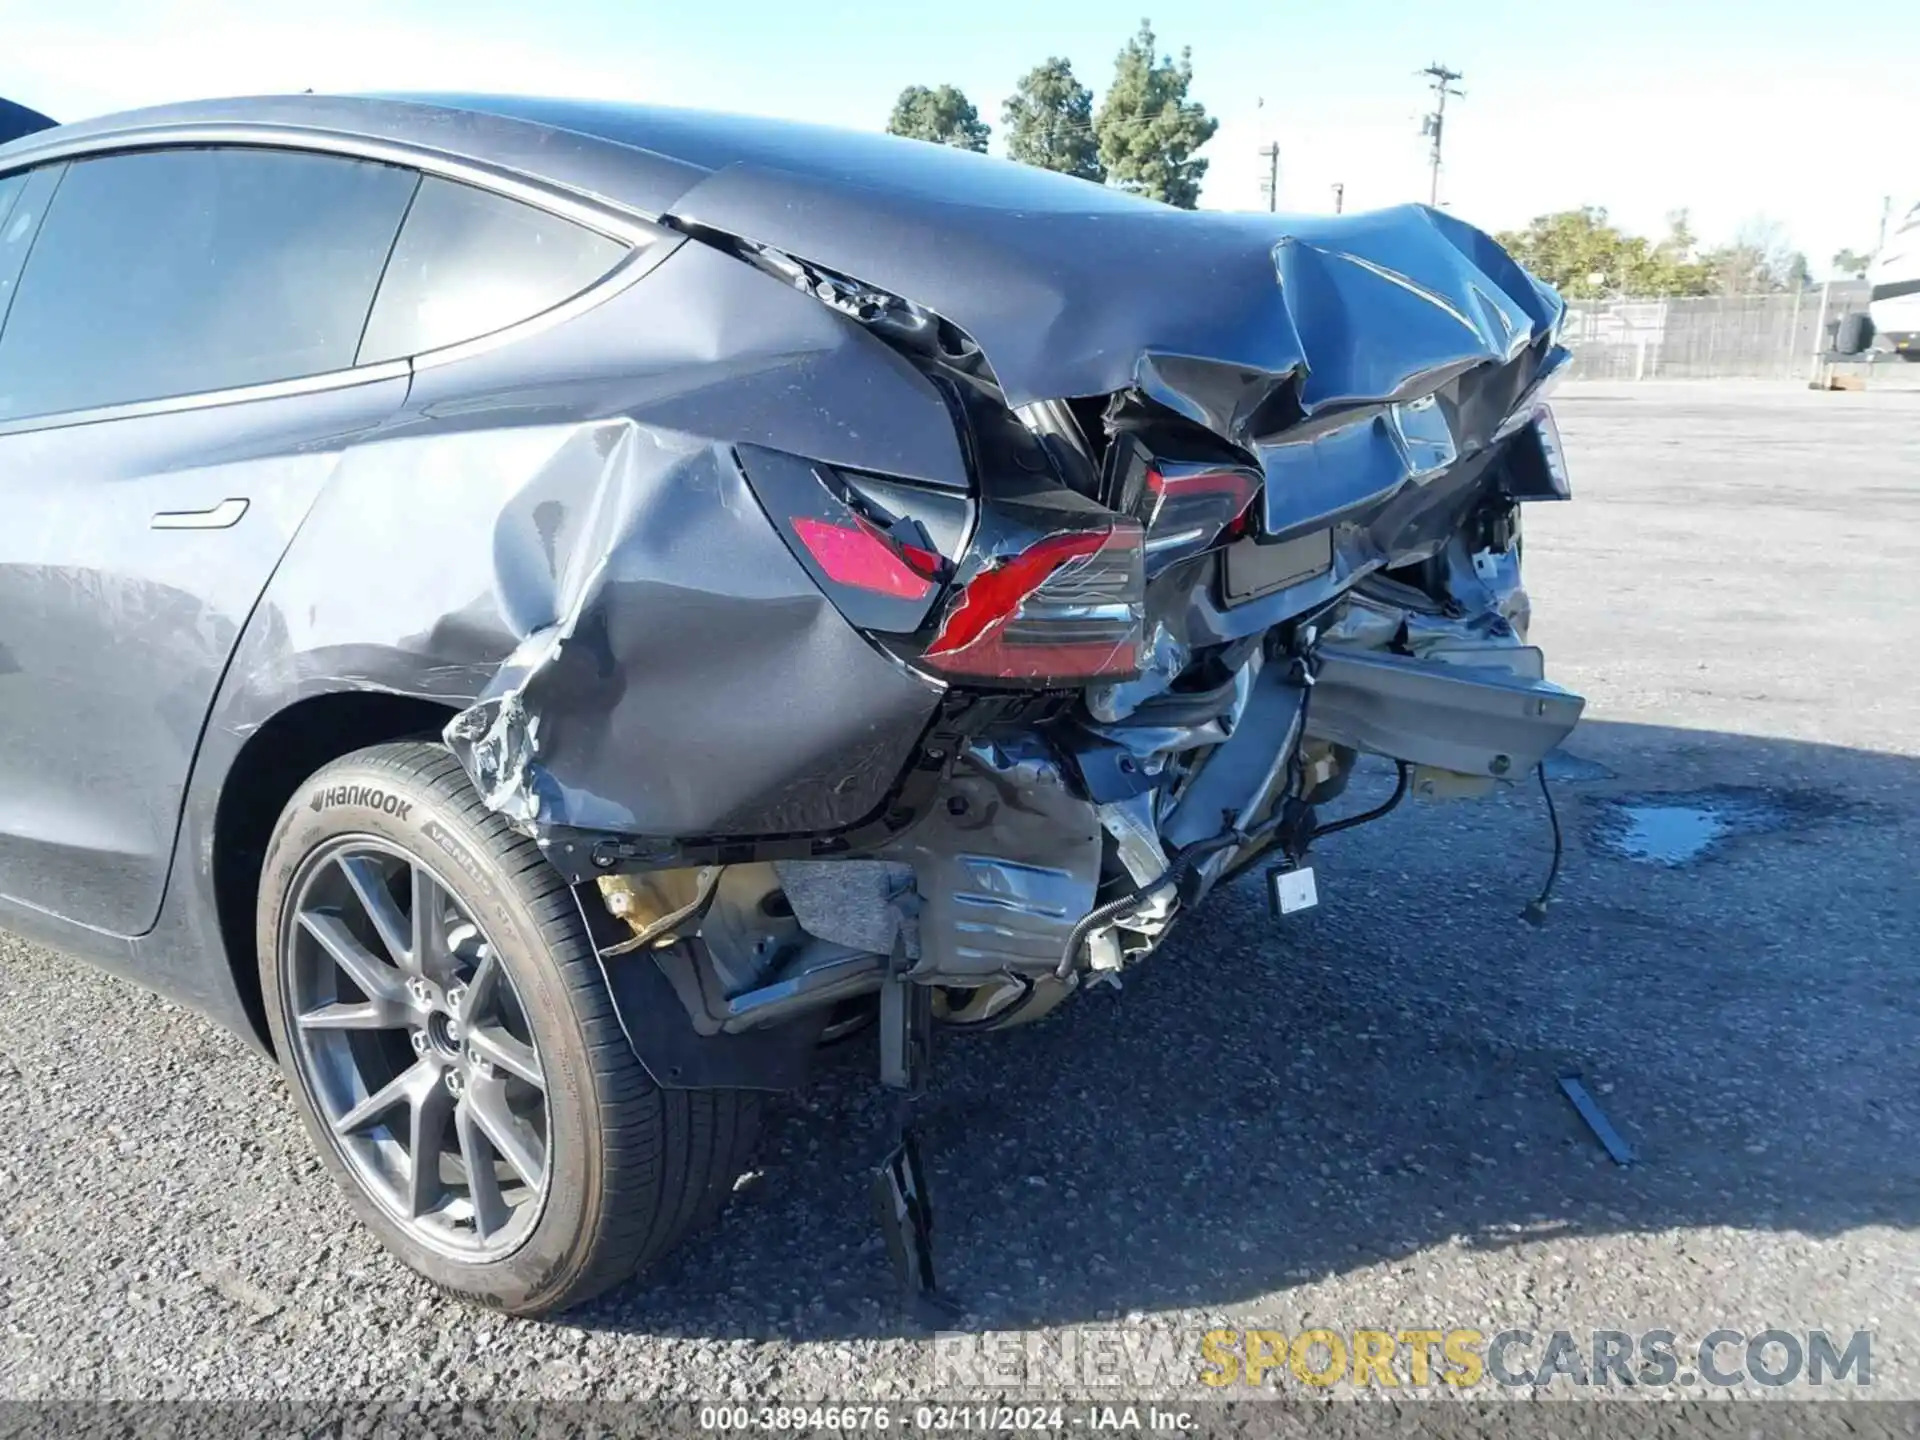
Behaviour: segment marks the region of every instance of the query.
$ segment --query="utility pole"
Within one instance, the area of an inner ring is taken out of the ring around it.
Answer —
[[[1268,163],[1268,175],[1262,183],[1262,190],[1269,202],[1268,208],[1271,213],[1277,210],[1277,195],[1279,147],[1276,140],[1258,152]]]
[[[1879,225],[1879,231],[1875,249],[1876,256],[1884,247],[1886,232],[1890,217],[1892,202],[1892,196],[1884,196]]]
[[[1430,188],[1429,205],[1438,205],[1438,183],[1442,160],[1444,113],[1448,96],[1463,97],[1465,92],[1451,87],[1453,83],[1463,78],[1462,72],[1455,72],[1437,61],[1417,74],[1428,77],[1435,96],[1434,110],[1424,117],[1422,135],[1431,138],[1430,165]]]
[[[1334,212],[1337,216],[1343,212],[1344,191],[1344,182],[1336,182],[1331,186],[1334,200]]]

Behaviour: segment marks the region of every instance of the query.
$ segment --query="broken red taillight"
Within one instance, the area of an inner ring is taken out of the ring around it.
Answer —
[[[914,546],[895,545],[883,532],[856,514],[851,525],[802,516],[791,520],[794,532],[828,578],[837,584],[895,599],[922,600],[934,590],[934,576],[943,562],[937,554]]]
[[[931,668],[950,676],[1050,684],[1075,684],[1128,677],[1137,673],[1144,626],[1144,555],[1142,530],[1133,521],[1119,520],[1103,529],[1054,533],[990,564],[971,579],[954,598],[923,660]]]
[[[1224,536],[1232,536],[1243,521],[1262,484],[1262,476],[1249,468],[1157,463],[1146,471],[1138,509],[1146,528],[1145,549],[1149,564],[1156,570],[1168,562],[1205,551]]]

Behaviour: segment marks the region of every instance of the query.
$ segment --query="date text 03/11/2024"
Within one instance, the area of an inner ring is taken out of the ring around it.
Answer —
[[[942,1404],[895,1408],[883,1405],[770,1406],[722,1405],[700,1407],[697,1420],[702,1431],[814,1433],[822,1430],[935,1433],[1025,1433],[1056,1434],[1070,1429],[1097,1432],[1157,1431],[1170,1433],[1192,1431],[1196,1422],[1191,1411],[1154,1405],[986,1405]]]

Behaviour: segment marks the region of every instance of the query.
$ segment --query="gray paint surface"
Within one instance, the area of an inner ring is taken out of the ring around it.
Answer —
[[[275,714],[315,695],[371,691],[469,708],[469,731],[498,741],[494,785],[477,748],[466,755],[490,798],[552,824],[625,835],[759,835],[836,830],[874,811],[904,773],[942,692],[857,635],[795,563],[737,471],[733,446],[954,488],[969,480],[950,412],[923,374],[857,322],[707,244],[660,233],[654,220],[779,247],[935,310],[979,340],[1009,401],[1133,390],[1249,448],[1287,423],[1365,428],[1381,458],[1294,502],[1290,524],[1340,514],[1334,571],[1227,614],[1200,583],[1176,603],[1196,644],[1262,630],[1382,566],[1433,552],[1475,502],[1496,427],[1551,356],[1559,305],[1471,227],[1417,208],[1327,222],[1180,213],[1042,172],[882,137],[644,107],[453,97],[424,100],[298,96],[185,104],[48,131],[0,149],[0,171],[130,143],[293,145],[372,156],[592,213],[636,238],[641,255],[586,298],[518,331],[414,362],[410,378],[307,396],[11,427],[0,438],[0,472],[89,482],[22,500],[39,526],[12,539],[13,688],[36,696],[0,839],[10,917],[227,1017],[241,1004],[213,939],[210,878],[224,777]],[[233,498],[249,508],[228,531],[144,531],[151,513],[201,510]],[[1270,522],[1297,469],[1279,445],[1267,462]],[[55,655],[59,626],[114,639]],[[134,508],[95,514],[117,492]]]
[[[1529,512],[1527,559],[1539,640],[1591,709],[1568,748],[1587,765],[1555,782],[1571,844],[1560,900],[1539,932],[1513,918],[1544,872],[1547,834],[1537,791],[1517,787],[1489,803],[1406,807],[1376,830],[1331,837],[1317,859],[1322,908],[1276,931],[1254,876],[1217,898],[1116,996],[1093,996],[1032,1030],[943,1045],[928,1108],[941,1257],[970,1311],[957,1328],[1047,1350],[1110,1326],[1136,1346],[1194,1345],[1205,1329],[1478,1325],[1532,1329],[1871,1326],[1876,1399],[1920,1400],[1920,1115],[1916,1115],[1920,918],[1911,901],[1920,826],[1920,674],[1886,659],[1913,647],[1920,396],[1656,384],[1568,391],[1558,406],[1582,502]],[[864,1049],[776,1110],[765,1147],[719,1224],[652,1275],[552,1324],[474,1314],[405,1272],[352,1219],[267,1065],[198,1017],[12,939],[0,941],[0,1164],[11,1188],[0,1258],[0,1392],[11,1398],[171,1397],[784,1401],[925,1399],[935,1380],[934,1341],[895,1320],[863,1183],[885,1115]],[[1862,809],[1730,839],[1701,861],[1670,869],[1614,856],[1592,841],[1586,820],[1615,799],[1693,801],[1720,786],[1837,795]],[[1641,1158],[1630,1171],[1611,1165],[1555,1086],[1576,1068]],[[1678,1435],[1726,1422],[1697,1384],[1653,1416]],[[1385,769],[1355,781],[1351,808],[1385,795]],[[1815,642],[1819,663],[1782,664],[1782,648]],[[1356,1437],[1380,1430],[1372,1414],[1346,1419]]]
[[[406,381],[390,380],[317,395],[0,436],[0,503],[9,519],[0,532],[0,700],[7,716],[7,744],[0,748],[0,871],[8,898],[121,935],[149,929],[159,908],[189,772],[215,690],[256,602],[289,542],[353,442],[399,407]],[[157,512],[203,511],[238,496],[249,503],[240,521],[228,529],[155,529]]]
[[[981,343],[1010,402],[1104,394],[1133,384],[1229,431],[1241,432],[1269,392],[1301,372],[1300,402],[1309,411],[1427,393],[1464,368],[1510,355],[1559,322],[1560,304],[1477,229],[1421,206],[1337,218],[1178,211],[1074,179],[939,146],[910,145],[862,132],[639,105],[490,96],[423,96],[372,100],[290,97],[175,105],[70,127],[0,149],[0,165],[115,130],[217,123],[344,130],[528,172],[651,215],[721,230],[848,273],[946,316]]]

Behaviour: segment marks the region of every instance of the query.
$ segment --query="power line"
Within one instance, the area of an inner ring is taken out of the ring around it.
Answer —
[[[1424,119],[1421,135],[1431,137],[1429,205],[1437,206],[1439,176],[1441,167],[1445,108],[1448,96],[1464,97],[1465,91],[1452,88],[1453,82],[1464,78],[1461,72],[1455,72],[1436,61],[1417,74],[1428,77],[1435,96],[1435,107]]]

